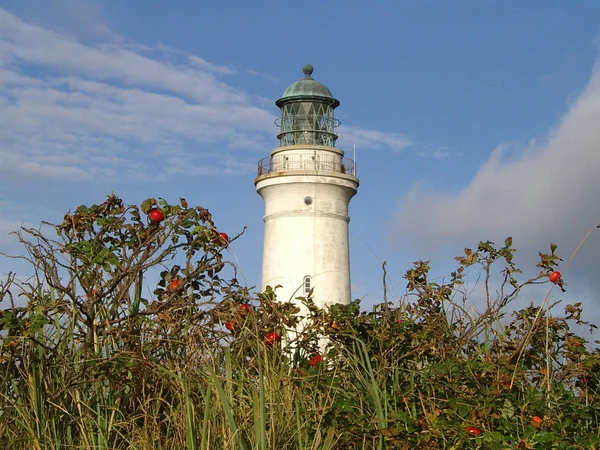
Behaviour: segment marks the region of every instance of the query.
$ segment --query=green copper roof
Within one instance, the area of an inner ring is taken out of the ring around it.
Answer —
[[[291,84],[285,91],[281,98],[276,101],[276,105],[280,106],[290,100],[312,99],[331,102],[331,106],[335,108],[339,105],[339,101],[333,97],[332,93],[326,86],[312,78],[313,66],[307,63],[302,69],[305,76],[305,78]]]

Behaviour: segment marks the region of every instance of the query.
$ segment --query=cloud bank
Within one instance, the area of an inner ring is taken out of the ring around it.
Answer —
[[[163,176],[253,173],[257,156],[276,146],[274,121],[278,113],[274,105],[270,109],[264,107],[264,99],[233,87],[222,79],[249,73],[228,66],[212,64],[199,56],[168,48],[160,44],[153,47],[123,43],[123,39],[112,38],[93,44],[80,42],[76,38],[27,22],[0,8],[0,142],[0,173],[15,180],[62,181],[89,182],[96,178],[105,180],[121,176],[136,177],[159,165]],[[403,144],[396,134],[370,130],[358,130],[373,146],[395,150]]]
[[[482,165],[473,179],[460,192],[446,192],[440,189],[432,189],[416,184],[401,198],[392,228],[395,239],[405,245],[412,245],[434,255],[446,250],[459,251],[465,246],[474,246],[481,240],[491,240],[499,244],[508,236],[512,236],[520,255],[527,255],[527,263],[537,261],[537,251],[548,251],[550,242],[559,244],[558,254],[565,259],[569,258],[588,231],[593,230],[571,263],[563,263],[562,269],[567,278],[578,282],[577,293],[586,296],[589,302],[597,303],[600,299],[596,292],[600,284],[600,229],[593,229],[600,221],[600,67],[596,67],[587,86],[542,143],[533,143],[518,149],[515,144],[501,145],[493,151],[488,161]],[[465,177],[458,171],[455,177]],[[515,158],[515,149],[520,150]]]

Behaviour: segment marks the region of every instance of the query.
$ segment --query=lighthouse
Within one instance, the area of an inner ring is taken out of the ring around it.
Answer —
[[[323,308],[336,303],[348,304],[351,300],[349,244],[349,202],[356,193],[359,185],[354,161],[345,157],[343,151],[335,147],[339,122],[333,113],[340,103],[326,86],[312,78],[313,67],[308,64],[302,68],[304,78],[291,84],[276,102],[282,113],[277,121],[279,146],[271,151],[270,156],[259,161],[255,187],[265,204],[262,276],[262,288],[280,286],[276,291],[278,301],[295,301],[304,310],[296,297],[307,297],[310,292],[316,305]]]

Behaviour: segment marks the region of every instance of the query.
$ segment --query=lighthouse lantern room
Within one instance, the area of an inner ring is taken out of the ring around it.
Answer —
[[[348,206],[359,185],[354,161],[344,157],[344,152],[335,147],[338,122],[333,112],[339,104],[327,87],[312,78],[313,67],[306,64],[303,68],[304,78],[290,85],[276,104],[281,110],[281,118],[275,123],[281,128],[278,137],[280,146],[271,151],[271,155],[259,162],[255,185],[265,204],[262,288],[281,286],[276,291],[278,301],[292,301],[311,292],[316,305],[323,307],[335,303],[349,303],[351,298],[348,227],[349,221]]]

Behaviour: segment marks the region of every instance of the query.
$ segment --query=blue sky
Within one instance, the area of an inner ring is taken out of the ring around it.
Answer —
[[[306,62],[315,65],[314,78],[324,83],[342,103],[336,112],[342,124],[338,146],[351,153],[355,143],[361,188],[351,203],[350,233],[353,293],[368,305],[381,301],[381,263],[386,260],[392,297],[404,294],[403,272],[417,259],[432,259],[434,276],[443,276],[453,268],[453,257],[482,240],[500,241],[512,235],[522,266],[533,267],[538,253],[554,241],[566,260],[587,232],[600,221],[600,73],[597,64],[600,47],[600,2],[492,1],[267,2],[263,1],[167,1],[1,0],[0,7],[0,249],[14,253],[20,249],[6,234],[20,225],[61,220],[64,213],[80,204],[98,203],[112,191],[132,204],[154,195],[175,202],[180,196],[210,209],[219,227],[232,236],[247,226],[246,234],[232,246],[248,285],[260,285],[263,204],[253,185],[257,162],[277,146],[275,121],[279,112],[274,103],[288,85],[302,77],[301,68]],[[569,292],[552,294],[566,302],[583,301],[592,317],[600,320],[600,230],[589,238],[564,272]],[[548,285],[521,301],[542,300]],[[0,272],[14,269],[13,262],[0,259]]]

